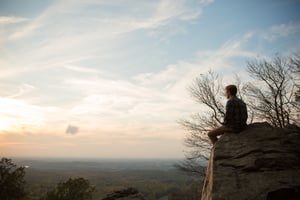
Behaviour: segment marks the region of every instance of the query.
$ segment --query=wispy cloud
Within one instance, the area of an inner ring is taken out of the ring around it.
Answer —
[[[24,83],[20,85],[17,92],[13,94],[8,96],[9,98],[13,98],[20,97],[25,94],[28,93],[30,93],[33,89],[34,91],[35,87],[29,84],[25,83]]]
[[[5,67],[0,76],[5,77],[16,75],[33,71],[46,69],[50,67],[60,67],[63,62],[65,68],[71,70],[85,72],[91,72],[96,69],[84,69],[74,62],[65,63],[67,60],[75,60],[81,57],[94,57],[97,59],[108,56],[116,55],[120,50],[116,45],[116,41],[124,41],[129,33],[141,30],[147,30],[149,35],[164,38],[168,35],[168,38],[173,35],[184,32],[184,28],[176,25],[177,28],[172,28],[171,34],[169,29],[163,29],[161,28],[171,24],[175,24],[179,21],[192,21],[197,19],[202,12],[203,8],[212,1],[192,1],[180,0],[172,1],[168,0],[146,1],[142,1],[138,2],[139,9],[135,9],[131,6],[131,1],[125,0],[120,2],[90,1],[59,1],[55,2],[37,16],[21,24],[10,29],[6,29],[1,40],[4,46],[14,46],[14,53],[18,60],[8,57],[0,57],[0,61]],[[3,21],[20,21],[25,20],[25,18],[3,18]],[[85,12],[96,8],[103,12]],[[107,7],[112,10],[109,14],[106,12]],[[158,35],[153,33],[158,30],[162,33]],[[118,12],[121,6],[123,12]]]
[[[50,111],[50,110],[46,108],[42,108],[38,106],[32,105],[24,102],[20,100],[16,100],[11,98],[6,98],[0,97],[0,105],[1,113],[0,113],[2,121],[1,120],[2,129],[6,130],[3,127],[10,130],[20,130],[24,127],[36,128],[37,127],[44,124],[45,120],[45,114]]]
[[[5,25],[18,23],[27,21],[30,19],[22,17],[10,16],[0,16],[0,25]]]
[[[151,155],[145,150],[137,152],[136,148],[145,149],[145,146],[174,155],[179,155],[183,133],[175,120],[205,109],[192,101],[187,90],[193,78],[212,69],[226,75],[230,81],[234,73],[244,76],[242,60],[250,59],[257,56],[256,48],[249,48],[258,37],[273,40],[299,32],[299,24],[295,23],[277,25],[260,32],[242,31],[230,38],[223,38],[216,42],[210,36],[197,39],[204,32],[202,27],[198,26],[201,22],[206,6],[212,4],[213,0],[171,0],[135,1],[127,0],[114,1],[96,0],[55,1],[35,17],[0,17],[1,52],[0,57],[0,116],[1,120],[0,127],[6,152],[11,151],[6,144],[16,144],[18,153],[29,152],[35,155],[34,146],[46,154],[50,151],[59,154],[61,148],[70,156],[80,148],[82,155],[111,155],[99,151],[99,146],[112,154]],[[205,44],[208,37],[213,44]],[[71,138],[65,133],[77,135]],[[8,128],[11,132],[4,133]],[[78,134],[79,127],[82,134]],[[25,144],[37,144],[30,146]]]
[[[105,124],[109,124],[111,120],[115,124],[125,125],[132,122],[138,122],[138,124],[147,124],[144,126],[157,126],[162,123],[168,126],[173,124],[179,118],[181,114],[190,113],[197,109],[197,105],[193,104],[190,99],[186,89],[193,78],[212,69],[217,71],[225,68],[230,71],[235,71],[236,67],[230,60],[237,57],[250,58],[255,56],[255,53],[243,49],[243,45],[249,40],[249,33],[244,36],[226,43],[219,49],[212,51],[208,54],[202,55],[199,51],[199,57],[192,61],[179,61],[156,73],[142,73],[132,77],[128,80],[120,80],[102,79],[96,78],[87,80],[83,79],[69,79],[65,81],[69,88],[76,88],[79,93],[85,97],[71,110],[73,115],[88,116],[94,116],[91,118],[96,118],[105,120]]]
[[[55,123],[57,128],[58,133],[62,133],[66,123],[73,123],[78,124],[82,127],[82,131],[86,130],[95,132],[100,124],[103,133],[112,131],[116,132],[120,130],[124,133],[137,134],[142,131],[146,134],[151,134],[160,135],[167,130],[170,131],[177,127],[176,120],[183,115],[186,115],[200,109],[197,105],[192,102],[186,89],[194,77],[211,69],[217,70],[225,68],[235,70],[230,60],[236,57],[248,57],[254,54],[242,48],[247,42],[252,35],[246,34],[244,36],[230,40],[218,49],[212,50],[209,52],[199,52],[193,60],[178,61],[155,73],[143,73],[133,76],[128,79],[102,78],[94,75],[98,72],[81,66],[65,66],[66,70],[76,71],[80,74],[87,73],[87,77],[79,76],[73,76],[66,78],[66,73],[59,73],[57,78],[60,82],[57,83],[63,88],[61,92],[68,93],[80,101],[74,99],[68,102],[69,106],[52,107],[31,105],[21,101],[12,99],[13,98],[19,97],[25,93],[30,93],[26,96],[35,96],[38,91],[35,86],[27,84],[21,85],[19,91],[2,100],[2,111],[6,117],[9,115],[18,115],[18,120],[11,123],[15,124],[26,119],[42,126],[44,130],[53,129],[51,124]],[[52,97],[47,95],[48,102],[58,99],[64,100],[58,96]],[[55,84],[55,83],[49,81],[48,85]],[[150,127],[156,127],[154,130]]]
[[[39,16],[31,21],[30,23],[21,28],[11,35],[11,39],[17,39],[34,34],[38,34],[41,30],[53,32],[51,29],[57,30],[56,28],[64,23],[65,29],[72,28],[74,23],[77,23],[76,29],[78,25],[83,31],[87,25],[90,26],[86,29],[90,29],[92,24],[94,24],[93,29],[101,34],[101,35],[106,37],[143,29],[151,29],[159,27],[169,23],[170,22],[176,20],[182,20],[187,21],[196,19],[202,12],[202,8],[213,1],[208,0],[202,1],[195,1],[177,0],[173,1],[169,0],[162,0],[149,2],[147,1],[142,1],[138,3],[139,9],[134,9],[130,6],[132,2],[128,0],[127,1],[123,1],[119,4],[94,1],[59,1],[51,6]],[[122,6],[125,13],[112,12],[112,15],[105,15],[105,11],[102,13],[94,13],[81,15],[79,21],[72,21],[76,18],[78,18],[77,13],[83,13],[83,9],[94,7],[98,7],[100,10],[105,9],[108,4],[112,8]],[[64,22],[60,21],[59,18],[65,18]],[[7,18],[6,21],[10,21]]]
[[[264,33],[262,35],[263,38],[267,40],[272,41],[281,37],[286,37],[293,34],[298,33],[300,32],[300,23],[298,22],[296,23],[281,24],[272,26],[271,28]]]

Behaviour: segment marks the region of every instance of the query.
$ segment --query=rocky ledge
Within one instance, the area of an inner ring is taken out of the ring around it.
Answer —
[[[102,199],[103,200],[145,200],[145,199],[142,194],[139,193],[137,189],[133,188],[129,188],[121,190],[120,190],[112,192],[113,193],[106,195],[108,196]]]
[[[202,192],[202,200],[296,200],[300,200],[300,132],[299,127],[291,126],[284,129],[271,127],[268,123],[255,123],[248,126],[246,130],[238,134],[231,133],[227,133],[221,136],[219,140],[212,149]]]

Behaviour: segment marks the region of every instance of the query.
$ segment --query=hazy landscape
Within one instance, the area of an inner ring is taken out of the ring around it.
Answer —
[[[20,166],[26,166],[26,174],[25,179],[27,183],[27,191],[29,191],[29,199],[38,199],[48,191],[54,188],[59,181],[64,181],[71,177],[73,178],[80,177],[88,179],[92,185],[96,186],[95,199],[101,199],[114,190],[123,189],[127,187],[132,187],[136,188],[145,196],[147,200],[152,200],[165,199],[174,192],[198,192],[202,189],[198,186],[202,184],[203,177],[199,177],[191,176],[177,170],[173,165],[181,161],[174,159],[148,159],[144,160],[138,159],[69,159],[53,159],[23,158],[13,158],[14,162]],[[193,187],[195,191],[191,191]]]
[[[223,0],[0,0],[0,200],[221,200],[225,199],[244,200],[273,200],[283,194],[283,200],[295,200],[285,195],[300,195],[299,158],[300,128],[300,0],[253,0],[249,1]],[[229,135],[233,132],[246,134]]]

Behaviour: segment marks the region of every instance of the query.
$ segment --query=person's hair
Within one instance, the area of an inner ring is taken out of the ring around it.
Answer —
[[[234,96],[236,96],[237,92],[237,87],[234,85],[229,85],[224,88],[228,91],[229,91],[230,94]]]

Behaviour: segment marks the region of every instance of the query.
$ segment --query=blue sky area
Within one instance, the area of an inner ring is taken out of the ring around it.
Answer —
[[[234,73],[249,81],[249,77],[245,71],[246,62],[258,58],[270,59],[276,54],[287,56],[300,51],[300,0],[255,0],[251,1],[231,0],[138,0],[43,0],[0,0],[0,152],[7,156],[82,157],[120,158],[175,158],[182,157],[184,131],[175,121],[193,113],[203,111],[202,107],[193,102],[186,89],[199,74],[212,70],[221,74],[228,84]]]

